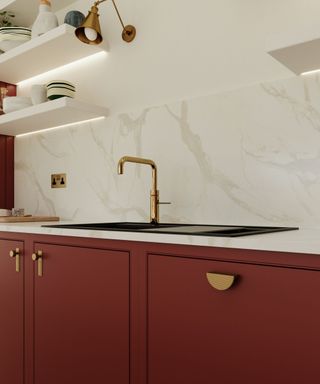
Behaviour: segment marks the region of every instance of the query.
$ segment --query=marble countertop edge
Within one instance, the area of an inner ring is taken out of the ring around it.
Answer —
[[[239,237],[198,236],[190,235],[144,233],[121,231],[110,231],[56,228],[49,228],[41,226],[55,224],[52,222],[30,222],[26,223],[0,223],[0,232],[10,232],[34,234],[77,237],[103,239],[148,242],[171,244],[205,246],[257,250],[298,253],[313,254],[320,254],[320,228],[313,227],[309,228],[305,227],[298,230]],[[61,222],[60,220],[59,224],[69,224],[72,222]]]

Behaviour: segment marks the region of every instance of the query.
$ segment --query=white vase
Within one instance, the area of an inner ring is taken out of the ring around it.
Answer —
[[[39,13],[32,27],[32,31],[31,36],[33,38],[37,37],[47,32],[52,29],[56,28],[58,25],[58,20],[56,16],[52,11],[50,2],[46,0],[41,0],[40,2],[39,9]]]
[[[39,84],[33,84],[31,88],[31,98],[33,105],[39,104],[47,101],[47,90],[45,85]]]

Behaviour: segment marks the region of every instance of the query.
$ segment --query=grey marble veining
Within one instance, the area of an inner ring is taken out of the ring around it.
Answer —
[[[320,81],[317,74],[306,78],[299,77],[267,84],[259,84],[226,93],[177,102],[110,117],[104,120],[91,122],[68,128],[16,138],[15,182],[16,188],[15,205],[33,214],[54,214],[66,219],[95,221],[149,220],[149,192],[151,184],[151,169],[147,166],[126,164],[124,175],[117,175],[117,162],[122,155],[130,155],[151,158],[158,164],[159,176],[160,201],[171,201],[171,205],[160,206],[161,221],[230,224],[273,225],[317,225],[320,221]],[[68,181],[67,188],[62,190],[50,189],[50,173],[67,172]]]

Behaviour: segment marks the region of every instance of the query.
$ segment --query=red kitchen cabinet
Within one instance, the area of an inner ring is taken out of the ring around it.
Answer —
[[[90,383],[99,384],[111,383],[118,384],[129,384],[129,253],[121,250],[99,249],[62,242],[54,243],[47,237],[46,241],[35,241],[33,247],[35,261],[31,261],[33,272],[29,277],[28,290],[32,289],[33,306],[29,306],[27,317],[28,318],[27,333],[31,336],[28,345],[28,353],[33,355],[28,368],[28,378],[30,383],[39,384],[86,384]]]
[[[24,297],[24,277],[23,254],[24,245],[22,241],[16,241],[0,239],[0,335],[0,382],[7,384],[23,384],[24,372],[23,358],[24,354],[24,319],[23,315]]]
[[[319,356],[320,334],[319,330],[320,318],[320,272],[315,270],[250,264],[243,262],[231,262],[175,257],[167,252],[167,255],[148,254],[148,325],[147,329],[148,349],[148,384],[174,383],[179,384],[235,384],[268,384],[273,383],[290,384],[313,383],[318,382],[320,374]],[[232,275],[236,276],[234,284],[226,291],[219,291],[210,285],[206,276],[206,272]],[[230,250],[226,254],[229,258],[234,251]]]
[[[3,208],[10,209],[14,207],[14,137],[8,136],[0,135],[0,209]]]
[[[107,384],[199,384],[279,384],[317,383],[320,375],[318,347],[320,343],[320,302],[318,297],[320,290],[320,256],[209,247],[200,247],[29,234],[0,233],[0,383],[11,384]],[[226,276],[231,282],[227,290],[218,290],[222,286],[207,279],[207,273]],[[20,271],[16,272],[16,257],[10,258],[9,253],[20,249]],[[235,276],[233,285],[230,276]]]
[[[10,209],[14,207],[14,137],[2,135],[0,135],[0,209],[3,208]],[[16,96],[16,85],[0,81],[0,115],[3,114],[2,105],[2,97],[7,96]]]

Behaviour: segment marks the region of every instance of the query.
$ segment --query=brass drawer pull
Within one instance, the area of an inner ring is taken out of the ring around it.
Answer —
[[[10,250],[9,255],[11,258],[15,258],[16,270],[16,272],[20,272],[20,250],[21,249],[17,248],[14,250]]]
[[[38,276],[41,277],[43,276],[43,254],[42,250],[39,250],[32,254],[32,259],[33,261],[37,261],[38,272]]]
[[[206,273],[207,279],[210,285],[214,288],[218,290],[223,291],[229,289],[233,284],[235,280],[235,276],[234,275],[230,275],[215,273],[208,273],[210,272]]]

